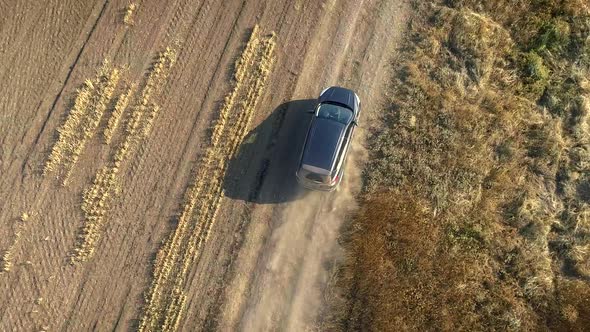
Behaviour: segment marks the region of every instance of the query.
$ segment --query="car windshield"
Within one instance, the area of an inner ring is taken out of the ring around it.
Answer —
[[[344,124],[348,124],[352,118],[353,114],[352,111],[344,107],[333,104],[326,103],[320,105],[318,113],[318,118],[323,118],[333,120]]]

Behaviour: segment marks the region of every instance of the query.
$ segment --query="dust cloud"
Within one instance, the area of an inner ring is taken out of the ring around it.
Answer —
[[[339,189],[332,193],[314,192],[310,191],[300,200],[290,203],[274,217],[280,219],[269,240],[266,252],[261,256],[253,283],[249,300],[240,325],[240,331],[266,331],[270,330],[293,331],[307,331],[315,329],[318,315],[324,305],[323,296],[332,275],[332,264],[341,254],[337,239],[342,221],[356,208],[355,195],[360,188],[361,170],[359,160],[366,160],[364,150],[359,146],[353,144],[349,153],[344,177]]]

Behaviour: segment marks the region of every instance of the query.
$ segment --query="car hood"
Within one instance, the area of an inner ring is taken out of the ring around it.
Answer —
[[[332,120],[320,118],[316,118],[312,124],[302,157],[302,164],[320,168],[329,171],[331,171],[336,159],[338,152],[346,126],[343,124]]]
[[[322,103],[327,102],[331,102],[341,104],[356,112],[355,101],[355,93],[348,89],[340,87],[331,87],[324,92],[319,98],[319,102]]]

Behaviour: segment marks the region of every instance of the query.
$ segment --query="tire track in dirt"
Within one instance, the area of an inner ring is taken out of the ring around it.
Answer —
[[[58,238],[64,238],[64,236],[62,235],[58,235]],[[64,212],[66,209],[63,209]],[[88,273],[85,274],[88,275]],[[85,280],[87,279],[82,279]],[[67,238],[66,236],[65,238]],[[66,205],[67,207],[67,204]]]
[[[305,246],[301,256],[295,258],[294,264],[296,268],[287,288],[287,299],[290,299],[284,311],[286,314],[281,317],[277,325],[280,326],[280,330],[288,331],[299,330],[305,326],[297,326],[297,328],[290,326],[293,322],[293,317],[296,317],[297,323],[302,322],[309,322],[314,320],[314,317],[299,317],[294,313],[295,303],[295,296],[307,285],[301,285],[305,272],[304,264],[310,260],[310,257],[314,257],[317,253],[310,250],[310,246]],[[312,238],[317,231],[318,223],[315,221],[326,222],[320,218],[322,213],[322,206],[326,203],[333,199],[333,194],[328,195],[323,195],[319,199],[317,208],[313,217],[314,222],[309,224],[302,230],[305,238],[313,244]],[[310,293],[302,297],[306,305],[309,305]],[[319,305],[315,303],[310,311],[314,311],[319,310]],[[325,237],[321,237],[322,243],[320,247],[324,245]],[[299,214],[295,218],[302,218]],[[297,308],[298,312],[304,308]],[[315,250],[319,250],[316,246]]]
[[[43,133],[50,116],[54,110],[57,102],[61,96],[63,92],[65,87],[68,82],[73,70],[81,56],[82,52],[83,52],[99,21],[102,17],[108,3],[108,0],[106,0],[103,4],[100,11],[88,33],[86,38],[83,42],[81,47],[78,53],[74,59],[72,64],[68,66],[69,70],[67,72],[66,77],[63,82],[58,93],[55,98],[50,109],[49,110],[45,119],[46,120],[42,122],[41,127],[34,141],[34,144],[37,144],[42,133]],[[34,37],[27,34],[26,38],[22,39],[26,40]],[[15,52],[14,57],[18,56],[18,52]],[[11,61],[6,61],[6,64],[13,62]]]
[[[243,234],[245,233],[250,220],[252,219],[251,212],[252,207],[251,204],[247,204],[238,219],[240,220],[236,227],[234,238],[229,248],[228,262],[225,266],[221,274],[221,281],[217,284],[221,285],[215,290],[214,299],[208,309],[203,324],[203,331],[209,331],[218,330],[218,318],[222,312],[223,298],[225,292],[222,286],[227,284],[235,275],[235,265],[239,251],[241,250],[244,243],[244,238]],[[265,156],[256,172],[257,173],[248,193],[248,200],[255,200],[266,176],[271,159]],[[288,106],[282,106],[279,112],[278,118],[274,120],[272,131],[270,135],[269,141],[262,150],[267,151],[271,151],[275,144],[286,115]],[[257,167],[249,164],[257,161],[243,160],[244,164],[248,165],[243,168]]]
[[[127,216],[124,223],[116,223],[114,228],[109,229],[109,240],[104,242],[112,248],[101,248],[100,258],[95,259],[92,265],[99,264],[104,261],[113,262],[113,261],[118,262],[125,259],[125,257],[129,257],[133,265],[140,268],[144,263],[143,254],[146,250],[146,245],[141,238],[138,239],[136,234],[149,234],[149,236],[157,239],[162,232],[153,231],[151,227],[163,224],[163,223],[154,221],[160,221],[164,219],[169,218],[170,214],[166,213],[153,213],[151,207],[157,207],[157,209],[162,209],[166,211],[165,207],[159,207],[161,203],[151,203],[151,198],[149,201],[142,198],[141,203],[134,198],[130,200],[134,203],[125,208]],[[162,151],[158,152],[160,148],[155,140],[151,140],[150,147],[147,151],[150,153],[145,157],[152,161],[161,158]],[[161,176],[156,179],[147,180],[146,178],[141,178],[137,180],[130,181],[130,179],[125,180],[130,183],[135,187],[138,183],[140,188],[146,184],[154,185],[162,180]],[[125,273],[129,267],[130,262],[128,262],[118,268],[114,271],[121,271],[119,278],[116,274],[111,277],[120,280],[128,280],[129,275]],[[168,138],[166,130],[162,128],[167,126],[169,122],[163,121],[158,124],[159,139]],[[172,108],[173,110],[191,108],[193,104],[184,105],[172,104],[168,105],[164,103],[164,108]],[[199,91],[200,87],[194,88],[187,87],[183,81],[171,83],[176,79],[169,79],[170,85],[176,84],[189,90],[186,91]],[[138,302],[139,296],[133,295],[133,297],[128,300],[129,304],[130,310],[135,310]],[[124,237],[130,239],[129,241],[125,240],[124,247],[119,241],[122,241],[114,234],[124,234]],[[173,72],[184,72],[183,76],[187,76],[187,72],[176,65]],[[134,283],[136,285],[134,293],[141,291],[141,284]],[[150,197],[149,195],[155,191],[149,191],[145,194],[139,194],[139,197]],[[132,313],[126,312],[127,320],[137,316]],[[217,46],[215,46],[213,56],[212,58],[217,61]],[[120,248],[131,248],[129,247],[137,249],[134,255],[133,251],[117,249]],[[173,179],[177,177],[170,174],[172,173],[164,172],[167,174],[167,178]],[[84,317],[82,314],[78,314],[76,318],[79,322]],[[172,116],[166,115],[167,120],[174,119],[178,116],[175,115]],[[103,295],[97,289],[96,296],[102,297]],[[142,226],[147,222],[152,222],[152,226]],[[91,268],[94,271],[100,271],[99,266]],[[200,45],[190,45],[198,49],[203,47]],[[196,73],[200,71],[196,68],[189,68]],[[201,67],[205,64],[202,59],[202,61],[197,64]],[[145,210],[142,206],[144,204],[150,208],[149,210]],[[79,308],[89,312],[90,307],[83,308]],[[91,293],[86,293],[85,297],[92,297]],[[171,198],[167,200],[171,203],[176,202]],[[173,146],[168,143],[161,143],[167,146]],[[147,242],[149,247],[151,247],[151,240]],[[206,87],[202,83],[196,80],[201,86]],[[133,193],[134,197],[138,197],[138,193]],[[111,250],[113,248],[112,253],[104,250],[108,249]],[[153,260],[150,258],[146,258],[146,262]],[[179,140],[177,135],[173,142]],[[94,275],[98,272],[94,272],[88,275]],[[138,274],[143,275],[141,269]],[[113,243],[113,239],[114,237],[117,241]],[[130,222],[137,220],[139,223]],[[107,307],[103,311],[108,312]],[[137,175],[142,177],[146,174]],[[122,207],[116,210],[123,210]],[[217,36],[217,40],[220,40],[219,36]],[[153,174],[153,170],[148,171]],[[174,97],[178,98],[178,94]],[[128,219],[130,215],[132,219]],[[163,92],[163,95],[168,93]],[[163,217],[156,217],[160,215]],[[188,115],[187,113],[182,116]],[[170,95],[168,98],[172,98]],[[130,193],[125,195],[128,196]]]
[[[85,51],[88,47],[91,40],[96,40],[96,36],[99,23],[100,21],[103,26],[111,22],[103,22],[110,17],[112,17],[113,8],[108,8],[111,3],[110,0],[106,0],[103,4],[99,13],[86,37],[83,42],[72,63],[68,68],[66,76],[61,85],[60,89],[52,103],[46,117],[41,126],[34,140],[34,144],[29,147],[31,151],[35,149],[45,130],[45,128],[49,122],[54,112],[55,108],[71,78],[74,68],[78,68],[77,66]],[[114,32],[112,35],[112,47],[104,55],[105,62],[112,58],[111,54],[112,54],[114,50],[118,50],[125,37],[128,30],[127,27],[120,25]],[[29,152],[27,157],[22,164],[21,168],[24,170],[29,163],[30,157],[32,153]],[[41,108],[42,102],[38,104],[37,111]],[[23,177],[20,182],[24,181],[25,174],[23,171]]]
[[[63,187],[67,184],[74,167],[83,151],[87,143],[96,133],[98,126],[118,84],[122,72],[117,67],[111,67],[108,62],[104,62],[94,79],[87,79],[84,84],[79,90],[72,107],[65,122],[57,131],[59,134],[59,138],[53,146],[43,172],[46,177],[50,173],[55,173],[57,179],[61,179]]]
[[[3,146],[11,147],[13,149],[4,151],[4,156],[0,156],[5,167],[13,168],[17,162],[14,158],[15,154],[22,153],[28,157],[31,151],[30,140],[34,140],[38,133],[38,129],[46,122],[45,112],[40,112],[40,106],[46,98],[53,94],[54,87],[48,88],[47,84],[53,76],[58,74],[55,66],[48,67],[41,59],[55,59],[55,63],[59,63],[62,59],[67,58],[64,53],[54,52],[65,46],[75,43],[75,39],[70,31],[62,31],[56,28],[63,16],[87,6],[77,2],[61,12],[61,16],[45,17],[50,14],[39,12],[41,19],[37,18],[36,22],[47,22],[47,29],[42,29],[36,24],[32,24],[31,30],[24,39],[27,43],[10,44],[10,49],[22,55],[11,59],[4,58],[3,64],[10,65],[2,76],[5,82],[10,82],[10,89],[5,91],[5,97],[0,102],[0,108],[6,116],[6,121],[0,121],[0,132],[9,131],[11,125],[27,116],[27,122],[34,122],[33,126],[18,128],[20,141],[10,141],[15,137],[2,135],[0,139]],[[32,39],[39,35],[44,36],[50,36],[55,39],[51,45],[35,45],[39,52],[26,52],[23,48],[30,44]],[[35,111],[27,110],[31,103],[24,107],[15,102],[21,97],[29,101],[34,100],[37,106]],[[93,17],[94,10],[88,10],[88,17],[86,23],[90,24]],[[11,177],[12,185],[16,185],[18,177]],[[22,170],[25,166],[18,160],[18,167]],[[10,162],[4,163],[9,157],[13,157]],[[36,74],[34,78],[26,74]],[[61,86],[55,88],[57,94]],[[42,75],[44,71],[50,73]],[[14,111],[16,106],[19,112]],[[69,68],[64,72],[69,73]],[[36,6],[37,9],[43,6]]]
[[[77,64],[84,50],[95,30],[97,26],[99,21],[102,17],[107,6],[110,0],[105,0],[99,13],[80,49],[72,64],[70,66],[62,85],[51,106],[44,121],[43,122],[39,131],[39,132],[34,141],[35,146],[38,142],[40,137],[44,131],[50,116],[53,112],[57,103],[61,96],[71,76],[72,72]]]
[[[179,62],[177,65],[177,70],[173,72],[170,81],[176,82],[180,76],[194,63],[188,61],[188,59],[194,59],[195,52],[199,52],[201,49],[192,45],[203,45],[207,38],[200,32],[207,24],[206,18],[210,17],[215,18],[219,17],[222,6],[217,7],[217,10],[214,15],[210,15],[211,7],[206,1],[202,1],[189,25],[181,25],[181,30],[176,37],[171,38],[175,40],[182,40],[182,42],[178,42],[179,54]],[[132,164],[131,168],[134,173],[140,167],[143,160],[143,156],[146,151],[142,148],[138,153],[138,157]],[[163,104],[171,94],[170,90],[173,85],[166,85],[162,94],[164,97]],[[180,16],[180,13],[188,13],[181,7],[175,16]],[[206,97],[212,85],[208,83]],[[221,59],[218,60],[215,72],[216,74]],[[191,47],[182,47],[182,45],[191,45]],[[209,33],[216,31],[212,28]],[[214,74],[210,80],[213,80]],[[178,20],[181,18],[174,18]],[[185,142],[188,144],[189,140]],[[209,34],[205,36],[209,37]],[[225,53],[225,47],[223,53]]]
[[[199,84],[197,87],[187,86],[181,80],[171,79],[171,81],[178,81],[175,83],[183,86],[190,91],[198,91],[202,87],[206,90],[205,97],[209,99],[209,91],[214,85],[213,80],[218,77],[218,72],[222,70],[221,63],[222,63],[223,55],[227,52],[228,44],[226,41],[224,45],[222,43],[223,49],[218,56],[213,54],[212,61],[208,60],[207,63],[216,63],[213,75],[206,74],[209,78],[209,83],[196,81],[195,82]],[[198,112],[191,132],[183,147],[182,152],[183,159],[195,159],[190,154],[191,147],[189,143],[193,144],[196,140],[192,136],[197,134],[197,122],[207,121],[207,118],[203,118],[202,112],[205,106],[202,104],[197,109],[201,110]],[[203,67],[204,61],[206,59],[202,59],[193,66],[192,64],[185,64],[185,67],[192,68],[193,71],[200,72],[200,67]],[[190,41],[185,41],[186,45],[191,45],[189,49],[198,49],[203,48],[210,49],[214,45],[202,45],[198,44],[196,45]],[[167,174],[174,174],[173,178],[183,179],[177,175],[182,174],[182,170],[187,165],[177,164],[175,173],[164,172]],[[195,106],[189,102],[191,100],[187,100],[181,104],[176,106],[181,109],[189,109]],[[223,24],[223,20],[216,19],[214,27],[209,30],[209,34],[217,33],[219,35],[219,31],[216,27],[217,24]],[[184,188],[184,182],[180,181],[176,181],[177,184],[169,188],[167,192],[176,191],[175,187]],[[163,215],[166,219],[167,215],[161,213],[161,211],[171,210],[167,207],[163,205],[159,210],[158,215]],[[217,8],[217,13],[214,17],[223,16],[223,7]],[[186,72],[183,68],[177,67],[176,73],[181,73],[186,77]],[[233,35],[234,26],[238,16],[237,15],[235,21],[230,27],[231,33],[229,38],[231,39]],[[204,38],[198,38],[195,42],[204,42],[212,39]],[[154,150],[149,148],[148,152],[152,155],[154,154]],[[148,157],[147,159],[151,159],[154,157]],[[204,37],[201,33],[200,37]],[[229,3],[228,6],[232,6]],[[203,69],[207,71],[207,68]]]
[[[366,132],[357,132],[348,157],[345,181],[342,185],[342,189],[330,198],[327,206],[323,206],[320,215],[314,221],[314,237],[310,241],[301,276],[298,281],[297,290],[289,308],[289,318],[284,330],[295,331],[303,329],[311,322],[317,322],[311,327],[320,328],[321,318],[318,313],[325,304],[324,300],[317,295],[322,293],[325,298],[331,297],[329,285],[332,274],[331,268],[332,262],[339,257],[339,249],[336,245],[339,225],[355,207],[355,194],[361,186],[361,171],[367,158],[366,152],[362,145]],[[380,90],[386,83],[390,57],[404,23],[404,3],[397,3],[386,1],[370,2],[359,17],[360,21],[351,37],[353,41],[339,67],[338,81],[345,81],[362,96],[364,110],[361,119],[364,128],[368,128],[376,114],[372,109],[377,107],[381,95]],[[371,38],[361,37],[368,35],[367,30],[371,32]],[[371,20],[374,24],[365,24],[366,20]],[[324,245],[331,242],[332,247]],[[375,17],[375,11],[381,14]],[[326,263],[328,267],[320,267]]]
[[[52,88],[48,88],[46,84],[52,76],[59,72],[60,62],[43,63],[43,59],[66,58],[67,53],[55,55],[53,51],[61,47],[60,43],[65,39],[58,36],[76,36],[79,31],[74,29],[83,28],[83,22],[63,24],[64,31],[55,28],[64,16],[50,16],[36,22],[50,23],[44,27],[36,25],[32,37],[47,36],[56,37],[55,44],[40,43],[27,40],[27,44],[36,45],[33,52],[22,49],[14,48],[23,55],[14,59],[15,63],[10,63],[9,76],[9,82],[1,87],[4,97],[0,103],[3,118],[0,122],[1,132],[6,134],[1,136],[3,146],[12,147],[12,151],[4,150],[4,155],[0,156],[3,171],[14,176],[2,176],[0,187],[4,195],[0,210],[0,217],[4,220],[16,210],[41,211],[27,199],[23,199],[24,185],[17,182],[23,178],[17,174],[23,170],[20,164],[24,151],[31,139],[30,133],[35,133],[39,125],[34,121],[28,121],[44,116],[36,112],[31,108],[40,98],[51,93]],[[0,329],[7,330],[15,330],[20,325],[4,325],[11,320],[5,317],[15,317],[8,308],[21,307],[22,303],[22,288],[17,285],[29,285],[30,292],[38,292],[38,276],[29,274],[33,271],[45,270],[45,267],[38,267],[30,264],[22,265],[27,259],[36,264],[36,257],[32,257],[31,248],[32,244],[38,244],[44,254],[48,253],[47,247],[44,242],[40,242],[46,234],[41,237],[35,229],[30,235],[22,249],[18,251],[18,264],[15,268],[15,273],[3,277],[3,283],[13,286],[3,290],[2,302],[0,306],[5,309],[0,317]],[[68,6],[62,3],[67,10],[61,14],[67,14],[72,11],[81,10],[81,19],[84,20],[86,14],[90,15],[91,10],[85,7],[93,7],[76,1]],[[42,194],[37,186],[33,186],[32,195]],[[19,324],[29,316],[28,312],[23,317],[19,317]],[[35,228],[43,227],[44,223],[38,223]],[[21,122],[24,118],[29,118],[25,125]],[[4,59],[3,63],[9,63],[8,59]],[[24,17],[22,13],[16,17]],[[44,15],[49,12],[45,10]]]
[[[305,256],[305,247],[314,227],[314,222],[321,212],[321,205],[328,200],[324,195],[313,193],[313,198],[290,203],[285,211],[278,211],[273,218],[279,220],[277,225],[271,230],[271,234],[261,256],[259,258],[250,290],[247,295],[248,300],[239,325],[241,330],[249,331],[274,330],[284,330],[290,312],[291,302],[295,293],[298,278],[302,273],[302,264],[305,259],[310,259],[310,256]]]
[[[248,303],[241,305],[243,311],[240,328],[246,330],[263,330],[277,328],[283,328],[289,330],[302,330],[308,324],[313,324],[313,308],[318,309],[321,302],[312,298],[319,296],[308,289],[316,291],[321,284],[325,284],[326,273],[317,273],[324,260],[333,255],[329,243],[335,244],[338,225],[345,213],[340,214],[335,218],[329,213],[323,212],[321,204],[314,203],[313,197],[317,197],[314,192],[303,200],[303,205],[296,202],[277,208],[271,217],[275,226],[265,232],[272,236],[258,252],[262,253],[254,270],[250,273],[247,267],[242,266],[244,272],[238,278],[251,278],[246,289],[252,289],[247,293]],[[299,83],[314,81],[322,82],[320,87],[332,84],[336,81],[342,85],[349,86],[358,91],[373,90],[362,86],[374,86],[373,82],[369,80],[369,75],[362,81],[348,73],[343,74],[343,68],[349,69],[354,61],[359,61],[369,73],[383,69],[384,57],[389,55],[384,51],[374,47],[374,38],[367,38],[364,26],[370,26],[367,16],[377,8],[383,8],[382,2],[369,1],[361,8],[357,8],[356,18],[350,18],[350,10],[342,9],[344,13],[348,14],[347,18],[356,22],[355,26],[345,29],[337,24],[319,23],[321,34],[337,39],[334,35],[342,37],[338,43],[323,45],[324,49],[315,49],[324,42],[319,38],[311,42],[314,56],[307,73],[302,72]],[[326,199],[330,206],[344,206],[354,201],[353,196],[348,193],[358,187],[358,172],[349,169],[354,166],[354,160],[349,160],[344,188],[346,199]],[[375,24],[380,25],[378,40],[382,43],[390,36],[398,34],[391,31],[394,25],[384,30],[384,25],[388,23],[387,13],[396,13],[395,3],[389,3],[380,14]],[[227,315],[227,304],[236,301],[230,297],[244,293],[244,288],[230,284],[225,300],[226,306],[221,315],[226,321],[224,327],[235,329]],[[313,233],[323,232],[323,238],[318,236],[299,241],[293,241],[287,245],[294,233],[304,233],[311,228]],[[322,250],[320,254],[313,253],[303,260],[305,250],[297,250],[301,243],[316,244],[316,250]],[[319,70],[312,70],[315,59],[333,58],[340,59]],[[282,187],[284,181],[277,179],[275,174],[275,178],[267,176],[265,190],[269,190],[270,186]],[[371,61],[365,61],[366,54],[358,54],[358,49],[368,49],[374,57]],[[331,221],[337,226],[323,230],[322,224],[327,221]],[[246,233],[245,237],[265,237],[264,233]],[[307,209],[313,211],[310,215],[319,215],[319,217],[306,217]],[[373,97],[368,93],[361,93],[361,99]],[[350,191],[345,183],[356,182]],[[317,247],[317,243],[323,239],[326,245]],[[374,105],[370,102],[363,102],[364,107]],[[288,224],[300,224],[297,230]],[[273,277],[280,286],[273,287]],[[332,27],[336,32],[330,32],[326,27]],[[325,55],[321,54],[327,49],[332,49]],[[383,49],[389,50],[392,48],[382,45]],[[305,277],[310,274],[315,275],[309,279]],[[282,227],[289,230],[280,232]],[[352,153],[362,153],[353,149]],[[288,262],[280,263],[281,258]],[[381,77],[380,73],[372,78]],[[363,12],[361,21],[359,12]],[[341,57],[337,54],[349,54]],[[391,16],[398,18],[400,14]],[[254,210],[262,210],[259,206]],[[339,20],[331,15],[333,20]],[[386,44],[393,44],[390,40]],[[365,44],[371,44],[370,48]]]
[[[275,226],[269,230],[270,237],[264,248],[260,250],[261,254],[257,261],[253,279],[250,283],[248,294],[249,299],[242,311],[239,328],[246,330],[263,330],[280,328],[286,324],[287,314],[290,309],[290,302],[295,290],[296,279],[301,273],[302,264],[304,257],[301,253],[305,251],[301,245],[308,242],[305,236],[301,237],[296,234],[307,234],[313,227],[315,219],[312,215],[317,215],[322,204],[307,198],[304,203],[296,202],[290,203],[283,211],[279,210],[273,216]],[[352,35],[355,25],[345,25],[337,24],[339,18],[334,15],[327,15],[323,18],[330,21],[321,23],[317,46],[327,53],[326,58],[332,58],[341,59],[342,57],[334,55],[345,53]],[[327,82],[334,80],[334,76],[338,71],[342,60],[337,60],[336,65],[330,60],[329,67],[314,72],[328,74],[323,79]],[[355,4],[349,3],[341,9],[346,15],[346,20],[356,22],[359,11]],[[324,40],[321,34],[339,36],[327,41],[328,45],[319,46]],[[268,179],[270,184],[278,180],[280,184],[274,183],[277,187],[288,185],[284,180]],[[321,27],[333,27],[334,32],[321,31]],[[324,56],[311,51],[316,60]],[[323,86],[329,85],[325,82]]]
[[[260,295],[260,298],[254,300],[256,304],[262,307],[266,306],[278,311],[275,305],[265,304],[264,302],[270,300],[270,293],[277,291],[281,292],[285,295],[281,297],[280,304],[286,303],[286,307],[279,309],[283,313],[291,313],[292,299],[296,290],[295,285],[302,273],[302,263],[305,256],[303,255],[292,257],[295,252],[300,250],[293,250],[293,247],[297,248],[299,243],[305,243],[305,240],[297,240],[283,247],[291,250],[291,254],[284,255],[276,250],[265,250],[268,256],[260,261],[259,266],[263,266],[282,260],[272,255],[283,255],[289,259],[289,255],[293,261],[282,265],[293,264],[293,268],[287,277],[292,281],[281,281],[280,289],[276,288],[268,290],[270,282],[262,280],[261,284],[265,285],[264,289],[260,289],[255,293],[260,294],[265,291],[268,295]],[[340,71],[344,57],[334,55],[346,53],[355,28],[360,9],[359,8],[363,6],[362,2],[351,6],[358,6],[358,8],[350,10],[345,7],[343,11],[348,13],[347,19],[351,24],[343,25],[335,25],[337,29],[334,35],[343,37],[332,39],[336,42],[329,46],[330,51],[328,58],[333,58],[337,59],[335,63],[329,63],[330,69],[326,78],[327,82],[334,81],[333,75]],[[309,238],[310,233],[321,211],[321,207],[326,200],[326,195],[322,195],[318,203],[317,201],[309,208],[310,199],[307,199],[305,206],[296,201],[286,208],[286,216],[282,214],[279,218],[283,219],[282,223],[280,227],[288,227],[287,223],[291,222],[296,223],[296,220],[309,220],[306,224],[302,224],[297,231],[305,234],[304,238]],[[273,322],[269,322],[269,325],[259,325],[261,318],[268,315],[265,313],[255,314],[255,317],[250,322],[256,321],[253,326],[248,326],[248,318],[242,318],[246,329],[258,329],[275,328],[275,326],[280,326],[282,330],[286,324],[286,315],[279,317]],[[289,241],[285,234],[292,234],[294,231],[287,231],[277,242]],[[307,217],[300,211],[305,211],[311,209],[310,215],[315,217]],[[275,237],[277,234],[277,230],[272,229]],[[277,247],[284,243],[276,243]],[[289,212],[290,211],[297,211],[297,213]],[[324,86],[329,85],[325,82]]]
[[[250,223],[250,211],[256,207],[250,203],[243,207],[238,206],[238,211],[245,211],[238,215],[234,215],[233,219],[242,220],[236,223],[235,236],[230,233],[225,236],[234,238],[226,250],[220,254],[220,258],[227,254],[227,261],[222,268],[220,274],[220,280],[215,282],[217,286],[207,292],[213,295],[214,300],[201,319],[204,325],[204,330],[216,330],[221,322],[222,327],[218,329],[235,329],[235,326],[225,327],[221,321],[232,321],[222,317],[224,297],[228,296],[223,288],[227,288],[233,291],[234,296],[243,296],[244,289],[237,290],[227,286],[237,273],[235,265],[237,261],[238,252],[242,250],[244,242],[244,234]],[[293,55],[291,51],[306,50],[308,49],[294,46],[302,40],[308,40],[315,31],[316,24],[310,26],[309,22],[317,22],[317,17],[309,15],[297,15],[297,9],[287,5],[280,6],[276,3],[273,9],[265,8],[262,17],[267,17],[273,21],[266,24],[278,24],[279,35],[283,35],[285,39],[281,38],[283,47],[288,51],[292,59],[301,59],[298,53]],[[283,101],[292,99],[296,73],[305,61],[290,61],[279,66],[286,75],[281,75],[279,88],[275,82],[275,92]],[[269,164],[269,159],[265,157],[260,160],[253,158],[240,159],[240,168],[253,169],[261,164],[260,169],[254,171],[254,179],[249,187],[248,200],[256,200],[255,193],[259,190]],[[276,112],[280,113],[274,121],[272,132],[266,140],[271,141],[267,144],[255,147],[260,151],[269,151],[273,149],[287,111],[287,105]],[[312,1],[304,5],[312,13],[319,16],[321,12],[319,3]],[[294,17],[294,21],[290,22],[286,20],[274,21],[281,15],[268,14],[266,10],[276,11],[278,10],[289,17]],[[212,252],[210,255],[215,256]]]
[[[226,54],[230,45],[230,41],[232,40],[234,35],[237,31],[236,30],[239,21],[244,18],[242,16],[244,12],[246,1],[241,1],[238,12],[232,24],[231,32],[224,45],[223,48],[222,54]],[[194,288],[193,283],[195,280],[198,273],[199,269],[196,268],[191,270],[188,279],[188,283],[187,288]],[[222,69],[222,59],[221,56],[215,68],[215,73],[212,77],[212,81]],[[208,96],[214,89],[211,80],[206,88],[207,90],[205,96]],[[215,33],[214,28],[210,32],[211,36],[208,37],[212,38]],[[194,297],[189,298],[188,306],[190,306]],[[222,23],[221,19],[219,23]]]
[[[156,220],[161,220],[169,217],[169,215],[161,212],[167,211],[167,206],[161,206],[158,210],[157,214],[155,215],[148,211],[148,212],[141,211],[141,209],[136,212],[139,213],[146,213],[151,215],[147,218],[156,218]],[[187,75],[186,74],[185,68],[181,68],[180,66],[183,65],[182,59],[187,57],[181,53],[180,58],[180,63],[175,66],[174,72],[179,73],[183,73],[183,75]],[[122,230],[117,229],[116,232],[120,232],[124,234],[134,233],[137,232],[137,229],[134,229],[134,226],[130,224],[125,224],[129,227],[119,227],[126,229]],[[147,151],[149,151],[151,155],[146,155],[147,159],[152,159],[153,161],[154,155],[154,150],[156,155],[158,155],[157,149],[160,147],[157,147],[155,151],[153,144]],[[204,46],[198,44],[196,45],[189,40],[184,42],[184,44],[192,46],[188,49],[200,49]],[[189,138],[184,145],[182,156],[186,155],[187,150],[190,150],[189,142],[194,140]],[[182,164],[177,164],[177,171],[174,173],[166,173],[173,176],[170,178],[178,178],[176,175],[182,167]],[[189,108],[193,106],[191,104],[187,105],[180,105],[176,105],[175,108],[177,107],[181,109],[189,107]],[[144,158],[139,157],[134,160],[139,160],[137,163],[142,166]],[[204,35],[200,34],[198,39],[199,44],[203,39],[203,36]],[[174,189],[170,188],[166,191],[168,192],[167,197],[171,197],[169,193]],[[164,90],[163,95],[169,98],[173,98],[167,94]],[[168,81],[172,82],[176,82],[177,80],[176,78],[172,78]],[[203,61],[197,63],[200,68],[203,64]],[[200,11],[198,15],[202,16],[206,13]],[[141,181],[137,182],[132,182],[134,186],[137,183],[141,184]],[[218,63],[217,67],[219,67],[219,63],[222,59],[217,59]],[[199,71],[196,67],[191,69],[195,71]],[[126,252],[127,256],[128,258],[131,252]],[[211,80],[217,75],[217,74],[211,76]],[[124,256],[125,252],[118,252]],[[195,121],[201,118],[198,115]],[[208,84],[203,85],[209,89]],[[206,24],[206,22],[199,22],[202,24]],[[164,104],[166,99],[167,98],[163,98]],[[196,28],[197,32],[201,28]],[[188,66],[185,62],[184,67]],[[157,233],[152,233],[153,235],[157,235]],[[198,21],[197,19],[192,21]],[[183,159],[187,159],[184,156]],[[174,202],[171,199],[170,202]],[[162,131],[161,127],[159,130]],[[154,158],[159,158],[158,156]],[[195,90],[198,91],[198,88]],[[124,278],[124,275],[121,276]],[[191,91],[194,89],[190,89]],[[179,84],[183,85],[182,83]],[[214,29],[211,30],[214,31]],[[119,258],[116,259],[119,260]]]
[[[243,135],[242,134],[242,136],[243,136]],[[243,137],[242,138],[243,140]],[[193,273],[194,275],[194,272]],[[194,279],[193,278],[193,280],[194,280]]]
[[[8,5],[4,3],[4,10],[1,12],[6,14],[2,16],[3,21],[0,27],[0,55],[6,59],[10,59],[10,61],[0,63],[0,77],[4,78],[4,75],[9,65],[19,53],[18,51],[24,43],[31,37],[30,33],[35,29],[35,25],[31,22],[38,22],[40,17],[43,15],[41,6],[36,6],[32,3],[16,1],[12,1],[13,11],[8,10]],[[30,16],[23,18],[13,14],[21,11],[32,11]],[[27,8],[18,8],[19,4]],[[21,28],[25,31],[20,32]]]

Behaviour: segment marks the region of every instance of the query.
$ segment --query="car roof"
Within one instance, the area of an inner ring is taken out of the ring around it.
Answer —
[[[342,105],[356,112],[355,94],[352,90],[341,87],[334,86],[327,89],[321,94],[318,101],[321,103],[331,102],[332,103],[337,103]]]
[[[326,170],[331,171],[335,163],[340,146],[347,126],[334,120],[320,118],[316,118],[313,123],[305,147],[302,158],[302,165],[306,165]]]

